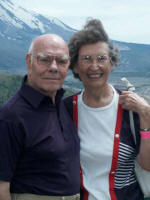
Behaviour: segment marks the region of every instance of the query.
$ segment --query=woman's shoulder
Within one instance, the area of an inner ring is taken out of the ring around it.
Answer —
[[[65,97],[64,96],[63,100],[65,104],[73,104],[73,100],[75,96],[78,96],[81,92],[80,90],[79,92]]]
[[[79,92],[72,95],[68,96],[67,96],[63,98],[63,101],[67,110],[72,117],[73,115],[73,104],[74,98],[75,98],[82,92]]]

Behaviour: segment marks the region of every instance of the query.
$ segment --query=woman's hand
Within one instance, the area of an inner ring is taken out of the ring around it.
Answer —
[[[123,91],[120,96],[120,103],[124,109],[131,110],[134,112],[136,112],[140,115],[144,114],[145,112],[146,110],[147,112],[148,107],[150,110],[150,106],[147,102],[143,97],[141,97],[135,93],[130,91]]]
[[[142,97],[141,97],[135,93],[130,91],[123,91],[120,96],[120,103],[124,109],[130,110],[134,112],[137,112],[139,116],[140,120],[140,128],[144,129],[145,128],[150,128],[150,106],[146,100]]]
[[[124,109],[131,110],[138,113],[140,120],[140,127],[141,129],[145,129],[150,128],[150,106],[145,99],[136,94],[136,93],[128,91],[123,91],[121,95],[120,96],[120,103]],[[143,168],[150,171],[150,138],[141,138],[140,151],[137,158],[138,158],[138,161],[142,168]]]

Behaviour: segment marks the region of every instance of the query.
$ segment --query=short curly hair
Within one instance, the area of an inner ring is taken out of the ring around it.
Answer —
[[[79,52],[80,48],[84,45],[89,44],[100,42],[104,42],[108,44],[109,50],[109,55],[111,59],[112,64],[118,66],[120,63],[120,55],[119,48],[110,41],[108,36],[100,20],[98,19],[88,19],[88,20],[83,29],[77,32],[71,37],[68,45],[69,47],[70,60],[70,64],[69,68],[73,71],[74,76],[76,78],[80,79],[78,74],[74,72],[74,70],[73,70],[78,61]]]

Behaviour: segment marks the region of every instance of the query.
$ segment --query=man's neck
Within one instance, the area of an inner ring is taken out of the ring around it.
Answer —
[[[55,99],[57,91],[46,91],[36,87],[28,80],[27,80],[26,84],[33,88],[45,96],[47,96],[51,98],[53,104],[55,104]]]

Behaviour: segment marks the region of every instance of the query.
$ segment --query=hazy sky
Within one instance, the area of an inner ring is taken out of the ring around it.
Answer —
[[[61,20],[66,24],[75,29],[79,29],[83,26],[85,22],[88,17],[99,18],[102,22],[105,28],[111,39],[128,42],[142,43],[146,44],[150,44],[150,0],[12,0],[12,1],[29,10],[35,11],[44,15],[47,15],[51,17],[55,17]]]

